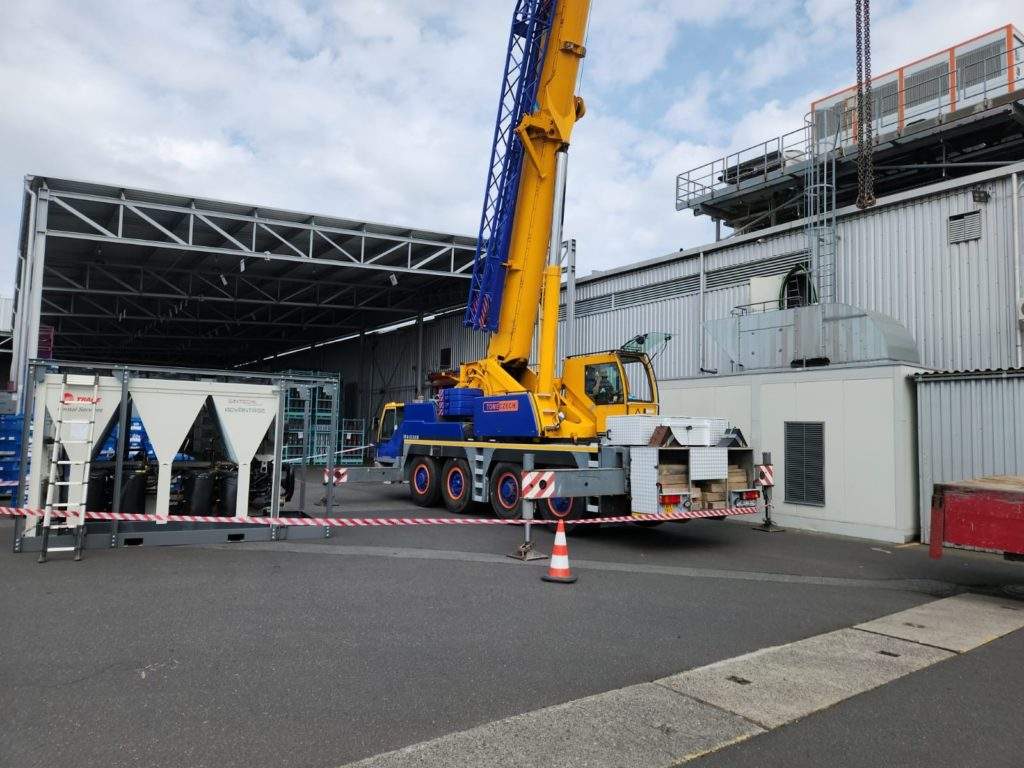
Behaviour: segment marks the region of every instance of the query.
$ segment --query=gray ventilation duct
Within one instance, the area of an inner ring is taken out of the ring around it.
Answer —
[[[722,372],[787,368],[821,365],[888,361],[918,363],[920,359],[916,343],[906,328],[893,318],[846,304],[832,302],[782,310],[750,313],[706,322],[706,329],[713,343],[712,350],[719,349],[717,371]]]

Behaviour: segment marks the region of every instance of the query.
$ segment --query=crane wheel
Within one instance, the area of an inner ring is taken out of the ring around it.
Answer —
[[[440,499],[441,490],[439,464],[434,458],[427,456],[421,456],[413,459],[409,464],[408,477],[410,495],[414,503],[422,507],[435,506]]]
[[[497,517],[504,519],[520,519],[522,512],[521,473],[522,469],[520,465],[506,462],[499,462],[495,466],[490,476],[489,485],[489,494],[492,510]]]
[[[455,458],[447,460],[443,466],[441,477],[441,497],[446,508],[450,513],[461,514],[467,511],[472,505],[472,478],[468,462],[464,459]]]
[[[552,522],[552,529],[559,519],[565,522],[567,531],[571,531],[574,527],[570,521],[579,519],[587,516],[587,507],[586,498],[580,497],[575,498],[569,497],[559,497],[537,501],[538,512],[542,518]]]

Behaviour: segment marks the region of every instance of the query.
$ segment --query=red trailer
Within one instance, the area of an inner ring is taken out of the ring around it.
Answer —
[[[958,482],[935,484],[933,491],[931,513],[930,557],[940,559],[944,546],[962,546],[999,552],[1012,559],[1024,558],[1024,476],[993,476]]]

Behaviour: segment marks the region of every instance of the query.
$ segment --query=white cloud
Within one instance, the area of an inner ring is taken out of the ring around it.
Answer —
[[[339,0],[321,5],[295,0],[246,0],[194,2],[36,0],[8,5],[0,34],[0,237],[10,254],[16,240],[22,175],[32,173],[87,179],[470,234],[476,233],[511,3],[455,0]],[[831,78],[839,88],[852,70],[852,10],[844,0],[745,0],[699,3],[658,0],[606,0],[594,3],[583,90],[591,111],[575,132],[568,223],[580,243],[581,271],[644,259],[709,238],[710,223],[673,211],[675,174],[720,155],[799,127],[812,94],[790,84],[783,95],[774,90],[786,79],[815,74],[817,62],[849,52],[850,67]],[[943,0],[875,0],[875,71],[1008,21],[1005,0],[976,0],[969,5]],[[671,76],[660,105],[649,84],[670,66]],[[8,292],[14,261],[9,257],[0,273],[0,292]],[[699,42],[722,58],[717,64],[690,52]]]
[[[686,95],[672,104],[665,113],[664,122],[667,127],[685,135],[700,137],[708,137],[723,132],[723,116],[715,113],[710,99],[718,87],[707,72],[700,74],[688,84]]]

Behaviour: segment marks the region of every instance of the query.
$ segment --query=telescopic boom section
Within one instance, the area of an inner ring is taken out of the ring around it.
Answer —
[[[553,209],[557,191],[557,154],[569,144],[574,123],[584,114],[583,102],[575,93],[578,71],[585,52],[584,39],[590,5],[589,0],[557,0],[536,95],[536,109],[523,117],[516,130],[524,150],[523,164],[513,220],[497,331],[491,336],[487,357],[497,361],[514,376],[525,369],[530,356],[541,299],[550,240],[559,223],[553,221]],[[552,339],[557,325],[557,298],[554,317],[545,314],[543,322],[552,325],[550,332]],[[546,362],[542,353],[539,376],[542,380],[554,372],[543,370]]]

